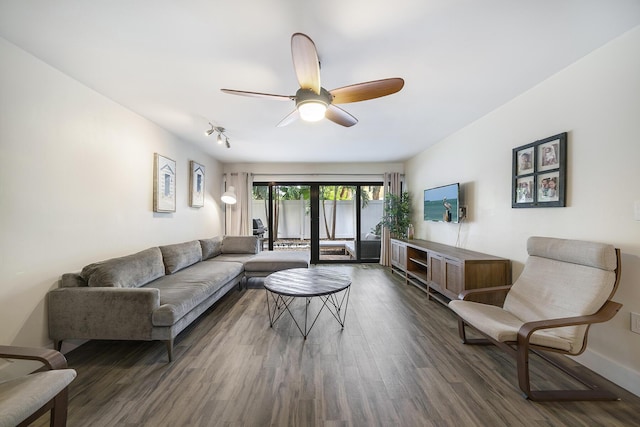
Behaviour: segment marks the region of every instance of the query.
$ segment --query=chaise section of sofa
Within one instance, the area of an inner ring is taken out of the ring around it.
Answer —
[[[265,277],[274,272],[287,269],[296,268],[308,268],[310,261],[310,255],[309,251],[297,251],[263,251],[252,257],[244,263],[245,273],[245,278],[256,277]]]

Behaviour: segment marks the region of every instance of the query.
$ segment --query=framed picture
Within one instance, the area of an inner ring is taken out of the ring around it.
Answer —
[[[154,212],[175,212],[176,208],[176,162],[155,152],[154,157]]]
[[[528,147],[517,152],[517,175],[519,176],[529,174],[534,172],[534,151],[533,147]]]
[[[203,207],[204,203],[205,171],[205,167],[202,165],[194,161],[190,161],[190,207]]]
[[[540,202],[555,202],[559,201],[558,180],[559,182],[559,171],[542,174],[537,175],[537,190],[538,188],[537,200]]]
[[[566,181],[567,135],[566,132],[521,146],[513,149],[512,168],[513,172],[512,185],[512,208],[565,207]]]

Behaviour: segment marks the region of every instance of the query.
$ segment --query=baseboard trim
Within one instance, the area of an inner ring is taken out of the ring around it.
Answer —
[[[587,349],[582,355],[573,357],[576,361],[612,382],[632,393],[640,397],[640,372],[631,369],[621,365],[613,360],[599,353]]]

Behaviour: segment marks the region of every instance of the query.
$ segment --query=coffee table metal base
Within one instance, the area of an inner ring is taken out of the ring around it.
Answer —
[[[266,289],[267,297],[267,301],[270,324],[272,328],[282,315],[286,312],[288,312],[294,323],[305,339],[315,324],[321,312],[326,308],[333,316],[340,325],[343,330],[344,328],[350,292],[350,285],[340,295],[336,293],[324,296],[317,296],[323,302],[319,309],[310,322],[309,314],[312,297],[305,297],[304,319],[297,320],[290,308],[295,299],[301,299],[300,297],[286,296],[274,293]]]

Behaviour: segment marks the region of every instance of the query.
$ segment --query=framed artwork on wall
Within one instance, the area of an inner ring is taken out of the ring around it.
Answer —
[[[567,134],[566,132],[521,146],[513,149],[512,162],[513,175],[512,180],[512,208],[566,207],[566,170],[567,148]]]
[[[154,212],[175,212],[176,208],[176,162],[173,160],[157,153],[154,153],[154,195],[153,199],[154,207]]]
[[[202,165],[194,161],[190,161],[190,207],[203,207],[204,205],[205,171],[205,167]]]

